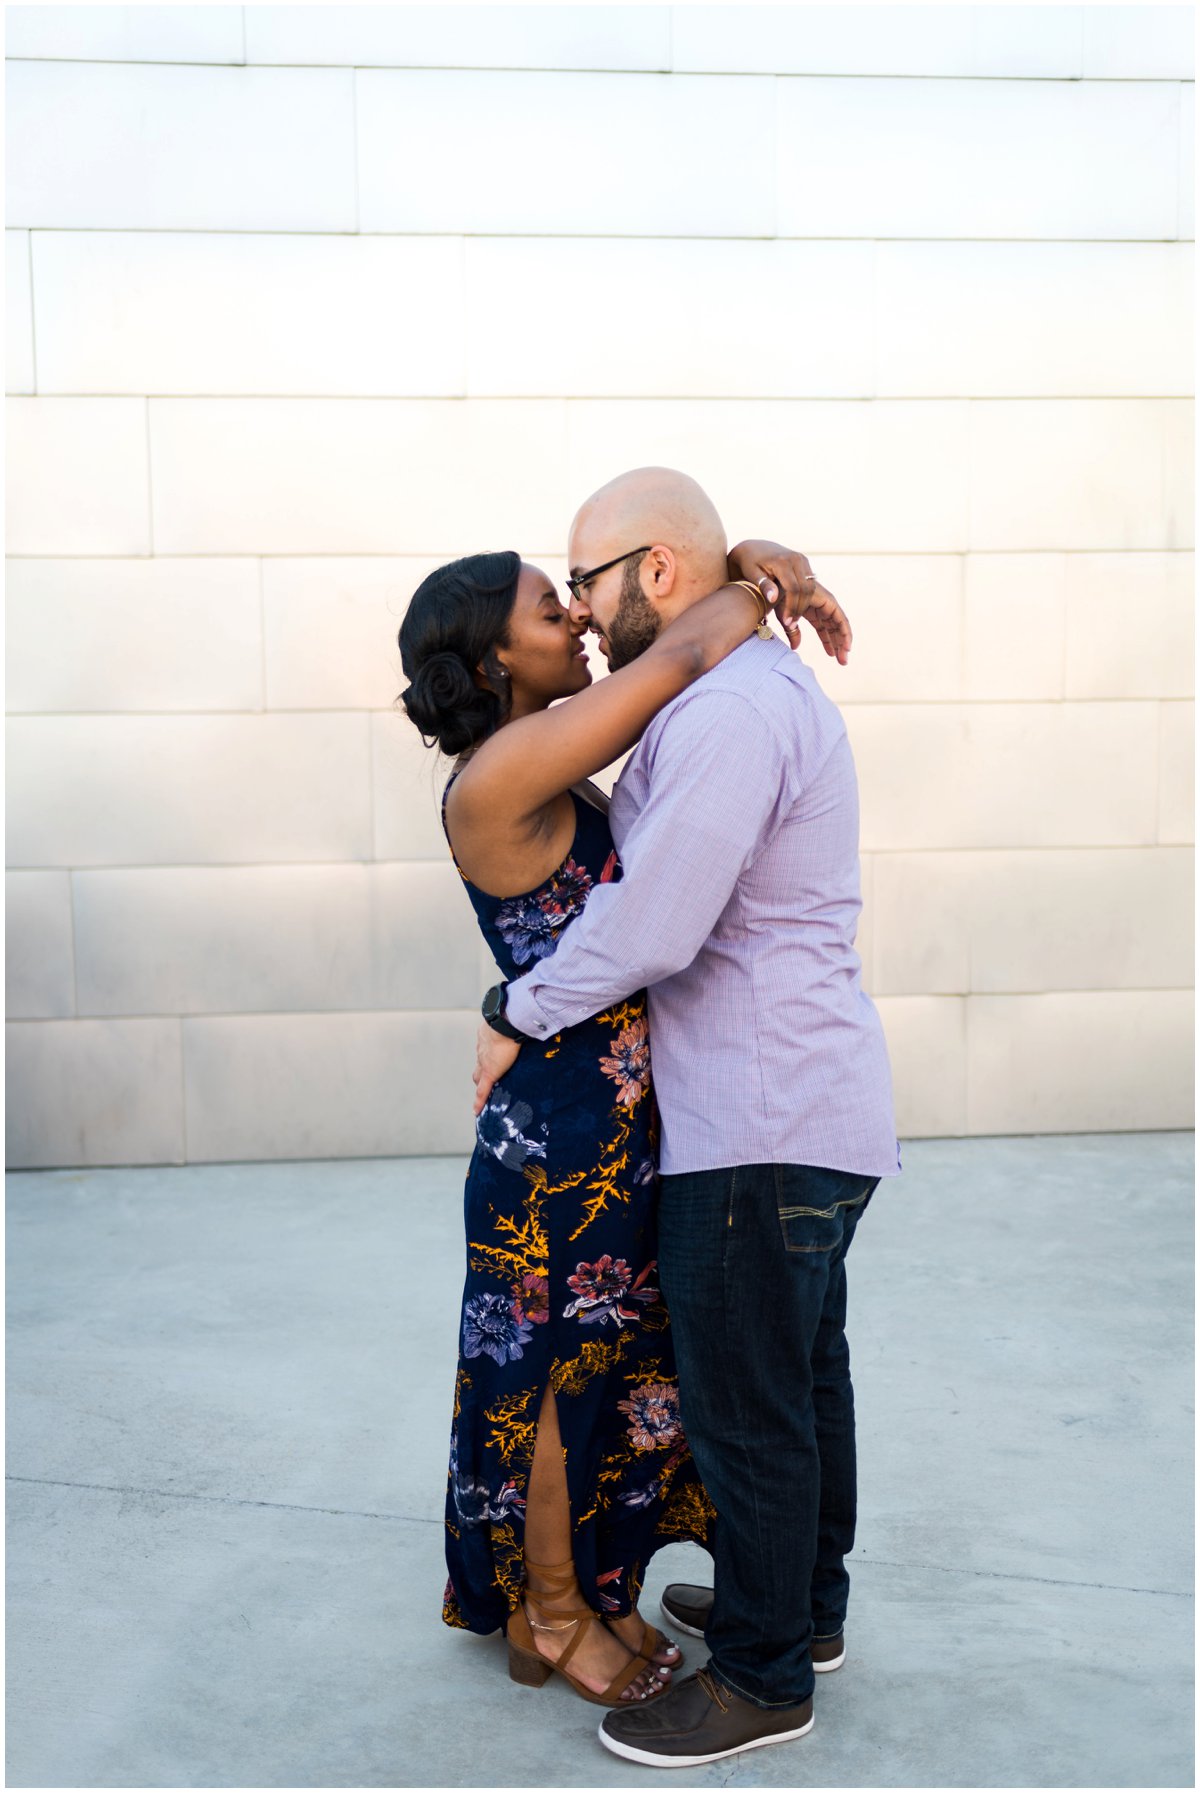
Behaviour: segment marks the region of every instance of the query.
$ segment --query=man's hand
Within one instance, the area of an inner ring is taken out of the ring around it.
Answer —
[[[799,616],[805,616],[822,641],[827,653],[845,666],[852,644],[852,634],[848,620],[833,595],[816,580],[806,555],[766,540],[747,540],[731,549],[728,556],[732,579],[747,579],[760,585],[765,598],[769,598],[793,648],[799,645]]]
[[[476,1088],[474,1107],[475,1117],[481,1113],[494,1086],[507,1072],[515,1062],[521,1049],[520,1043],[500,1034],[483,1021],[477,1035],[477,1059],[472,1078]]]

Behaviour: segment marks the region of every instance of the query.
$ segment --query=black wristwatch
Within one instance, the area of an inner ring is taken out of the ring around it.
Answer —
[[[490,1027],[499,1033],[519,1043],[526,1043],[535,1037],[520,1030],[506,1016],[506,1006],[508,986],[505,981],[488,989],[482,1001],[481,1010],[484,1019]]]

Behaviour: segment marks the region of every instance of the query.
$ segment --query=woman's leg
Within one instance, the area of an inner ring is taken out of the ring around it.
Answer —
[[[538,1651],[549,1661],[557,1660],[582,1625],[586,1630],[570,1661],[570,1672],[593,1692],[602,1693],[636,1653],[636,1644],[630,1649],[602,1623],[563,1619],[563,1610],[588,1605],[578,1585],[565,1593],[554,1591],[556,1579],[539,1573],[539,1566],[565,1565],[573,1560],[573,1544],[567,1480],[553,1388],[547,1387],[541,1407],[526,1499],[525,1536],[526,1586],[524,1605]],[[646,1670],[633,1681],[623,1697],[637,1699],[649,1688],[653,1671]]]

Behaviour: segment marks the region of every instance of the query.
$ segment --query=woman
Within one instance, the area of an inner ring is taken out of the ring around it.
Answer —
[[[605,1704],[656,1697],[681,1659],[679,1648],[641,1620],[636,1601],[649,1556],[664,1542],[688,1538],[710,1547],[713,1514],[681,1432],[669,1323],[655,1277],[655,1136],[645,992],[524,1052],[479,1116],[465,1199],[468,1256],[447,1496],[446,1623],[483,1633],[506,1629],[512,1679],[539,1686],[557,1669],[583,1698]],[[676,618],[636,660],[593,687],[581,634],[544,574],[510,553],[474,555],[437,570],[415,592],[399,634],[407,714],[428,741],[459,757],[443,798],[443,827],[488,947],[509,979],[552,950],[597,883],[621,876],[601,793],[587,779],[633,745],[655,713],[749,636],[769,606],[750,583],[726,585]]]

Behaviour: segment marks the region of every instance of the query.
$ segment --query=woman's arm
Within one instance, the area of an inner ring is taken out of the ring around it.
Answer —
[[[530,816],[579,781],[602,769],[633,745],[657,712],[747,639],[762,615],[762,606],[744,586],[730,584],[691,605],[660,632],[653,644],[632,662],[554,707],[506,724],[477,752],[455,783],[456,806],[465,820],[510,824]]]

